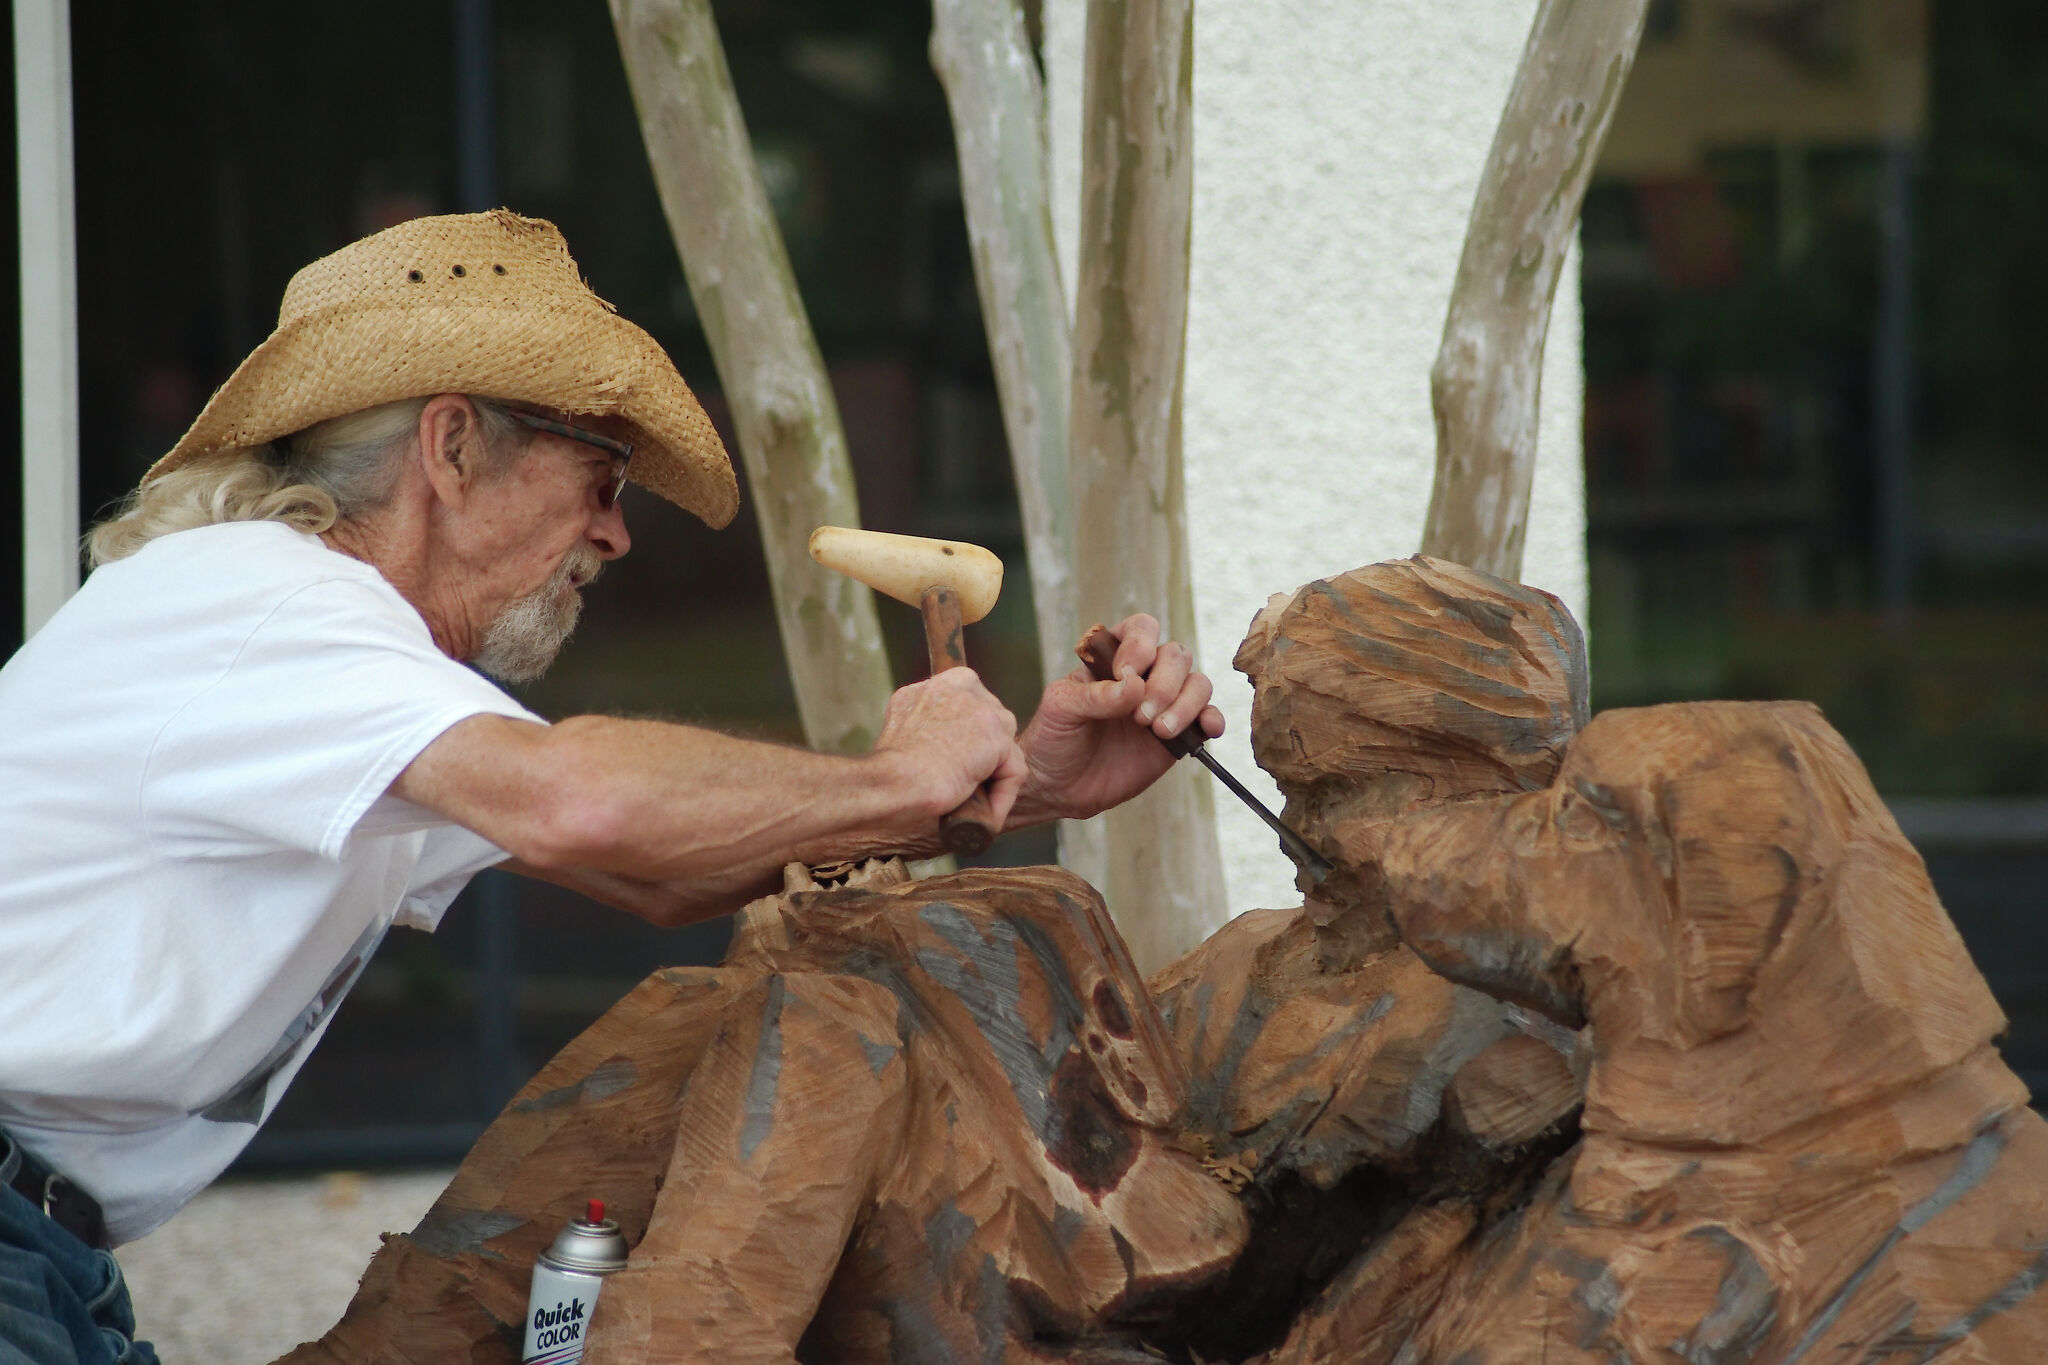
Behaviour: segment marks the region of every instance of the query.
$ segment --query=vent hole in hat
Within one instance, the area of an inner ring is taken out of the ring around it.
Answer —
[[[407,272],[407,277],[410,282],[419,283],[423,281],[423,274],[419,269],[414,269]]]
[[[506,268],[501,264],[494,264],[492,268],[495,274],[502,276],[507,273]]]
[[[466,276],[466,271],[463,265],[457,264],[452,267],[452,274],[456,277],[460,278]]]

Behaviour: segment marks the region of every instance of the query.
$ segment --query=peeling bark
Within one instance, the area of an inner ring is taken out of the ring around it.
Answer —
[[[1092,0],[1088,16],[1081,217],[1071,414],[1078,620],[1115,621],[1134,611],[1152,612],[1174,637],[1194,649],[1196,635],[1187,552],[1180,428],[1191,220],[1193,15],[1190,0]],[[1225,918],[1221,864],[1208,778],[1192,765],[1182,763],[1144,795],[1105,816],[1108,861],[1101,887],[1141,967],[1151,971],[1191,947]]]
[[[1555,293],[1586,189],[1640,40],[1648,0],[1542,0],[1481,179],[1453,289],[1440,350],[1431,375],[1437,434],[1437,466],[1421,551],[1514,580],[1521,572],[1536,448],[1543,352]]]
[[[1069,453],[1073,339],[1053,235],[1044,88],[1024,14],[1012,0],[934,0],[931,57],[948,97],[954,127],[971,250],[1024,527],[1043,679],[1048,683],[1072,670],[1071,646],[1081,631],[1076,602],[1073,486]],[[1061,864],[1095,885],[1108,879],[1104,821],[1062,821],[1059,842]]]
[[[876,739],[892,685],[870,589],[811,561],[806,540],[816,525],[860,525],[857,497],[836,402],[759,174],[708,0],[611,0],[610,8],[659,194],[731,411],[765,551],[780,631],[807,741],[821,751],[864,754]]]
[[[972,256],[1019,497],[1032,582],[1043,677],[1048,683],[1072,671],[1072,646],[1082,627],[1074,608],[1073,507],[1068,454],[1072,342],[1051,227],[1043,87],[1022,12],[1013,0],[934,0],[931,59],[949,98]]]

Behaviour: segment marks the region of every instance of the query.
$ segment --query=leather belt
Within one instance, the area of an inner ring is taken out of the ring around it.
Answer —
[[[0,1182],[10,1186],[65,1230],[94,1249],[108,1249],[105,1220],[99,1203],[67,1178],[46,1168],[5,1131],[0,1129]]]

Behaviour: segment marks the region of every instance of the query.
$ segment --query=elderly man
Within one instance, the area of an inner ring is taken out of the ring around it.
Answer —
[[[390,924],[431,928],[470,875],[498,862],[670,926],[726,912],[773,886],[783,864],[936,849],[937,818],[983,784],[1007,826],[1094,813],[1147,787],[1171,761],[1143,728],[1168,736],[1196,717],[1220,732],[1207,682],[1144,616],[1122,623],[1115,682],[1054,684],[1026,732],[966,669],[899,690],[872,753],[851,759],[752,743],[684,726],[590,716],[546,724],[468,666],[513,682],[539,675],[574,626],[581,588],[630,545],[618,494],[628,477],[719,527],[735,514],[735,477],[711,424],[656,343],[588,291],[553,226],[502,212],[408,222],[301,270],[287,289],[279,324],[89,545],[97,569],[79,594],[0,673],[0,960],[8,965],[0,1015],[0,1361],[146,1361],[108,1247],[152,1230],[227,1166],[262,1122]]]

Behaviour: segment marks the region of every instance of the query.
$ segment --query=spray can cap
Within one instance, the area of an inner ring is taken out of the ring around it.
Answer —
[[[628,1249],[617,1223],[605,1216],[605,1203],[594,1199],[587,1202],[584,1218],[570,1222],[542,1255],[542,1260],[563,1269],[604,1275],[625,1267]]]

